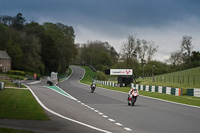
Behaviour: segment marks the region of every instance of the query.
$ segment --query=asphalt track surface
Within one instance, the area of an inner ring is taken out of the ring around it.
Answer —
[[[100,133],[104,132],[123,133],[129,132],[140,133],[187,133],[189,132],[194,133],[200,133],[200,108],[192,107],[176,104],[154,99],[139,96],[135,106],[128,106],[126,101],[127,97],[127,93],[116,92],[101,88],[96,88],[95,93],[90,93],[90,86],[82,84],[78,82],[80,79],[80,74],[84,73],[83,69],[77,66],[71,66],[73,73],[70,78],[64,81],[57,84],[57,86],[78,100],[73,99],[69,96],[65,96],[60,94],[55,91],[44,86],[46,85],[46,80],[36,84],[27,84],[35,95],[36,95],[41,103],[45,106],[45,110],[47,114],[51,120],[49,121],[16,120],[10,120],[6,119],[0,120],[0,126],[4,127],[20,129],[38,132],[47,133],[74,133],[78,132],[89,133]]]

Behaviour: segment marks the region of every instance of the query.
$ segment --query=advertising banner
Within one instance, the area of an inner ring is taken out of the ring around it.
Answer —
[[[131,69],[110,69],[110,75],[133,75],[133,70]]]

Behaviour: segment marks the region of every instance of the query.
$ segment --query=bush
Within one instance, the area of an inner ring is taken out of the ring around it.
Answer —
[[[103,65],[98,65],[96,66],[97,70],[104,72],[106,71],[104,70],[109,68],[108,67]]]
[[[97,80],[106,81],[107,81],[107,77],[103,72],[99,71],[97,73]]]
[[[10,70],[6,73],[12,75],[14,75],[25,76],[25,72],[24,71],[14,70]]]

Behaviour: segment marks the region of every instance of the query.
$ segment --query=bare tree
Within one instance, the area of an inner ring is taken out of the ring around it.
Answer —
[[[142,67],[144,65],[146,61],[145,58],[147,54],[148,48],[148,42],[144,39],[143,39],[139,41],[138,39],[138,43],[140,43],[141,47],[140,45],[139,54],[139,58],[141,61]]]
[[[181,41],[181,49],[184,53],[185,50],[187,52],[184,54],[186,58],[189,62],[190,63],[191,63],[191,59],[190,58],[193,47],[192,42],[192,37],[190,36],[183,36],[183,39]]]
[[[125,56],[127,56],[127,58],[132,58],[132,57],[136,58],[137,56],[137,47],[136,38],[132,37],[134,36],[129,36],[128,39],[128,41],[122,45],[122,54]]]
[[[181,50],[173,52],[172,52],[168,61],[170,61],[168,62],[174,66],[174,67],[181,64],[182,63],[182,59],[183,55]]]
[[[158,48],[158,45],[157,47],[153,41],[149,41],[151,42],[148,42],[148,49],[147,56],[148,54],[147,60],[150,61],[152,60],[153,55],[157,52]]]

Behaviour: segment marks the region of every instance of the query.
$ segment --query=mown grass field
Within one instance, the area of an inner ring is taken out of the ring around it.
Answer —
[[[176,96],[172,95],[164,94],[153,92],[148,92],[139,90],[140,95],[156,98],[165,100],[179,103],[187,104],[189,105],[200,106],[200,99],[199,97],[187,96]],[[84,68],[86,73],[85,72],[85,76],[81,81],[81,82],[89,85],[92,83],[92,79],[96,73],[92,71],[89,67],[85,66],[82,68]],[[98,87],[100,87],[113,90],[128,93],[128,92],[130,89],[130,87],[114,87],[102,85],[99,85],[97,84]]]
[[[0,90],[0,118],[7,119],[19,119],[38,120],[49,120],[48,116],[45,113],[43,109],[37,102],[29,90],[13,89],[2,89],[4,90]]]
[[[162,75],[155,76],[155,80],[154,83],[152,77],[147,77],[143,79],[144,78],[139,78],[139,84],[143,85],[160,86],[170,87],[177,88],[181,88],[182,90],[182,94],[185,95],[186,95],[186,89],[199,88],[200,88],[200,67],[196,67],[198,68],[194,68],[177,72],[171,73],[166,74]]]
[[[196,67],[196,68],[189,69],[177,72],[171,73],[160,75],[155,76],[155,80],[153,83],[152,77],[141,78],[139,79],[140,83],[140,84],[147,85],[153,85],[158,86],[158,85],[162,86],[166,86],[170,87],[186,89],[193,88],[200,88],[200,67]]]

